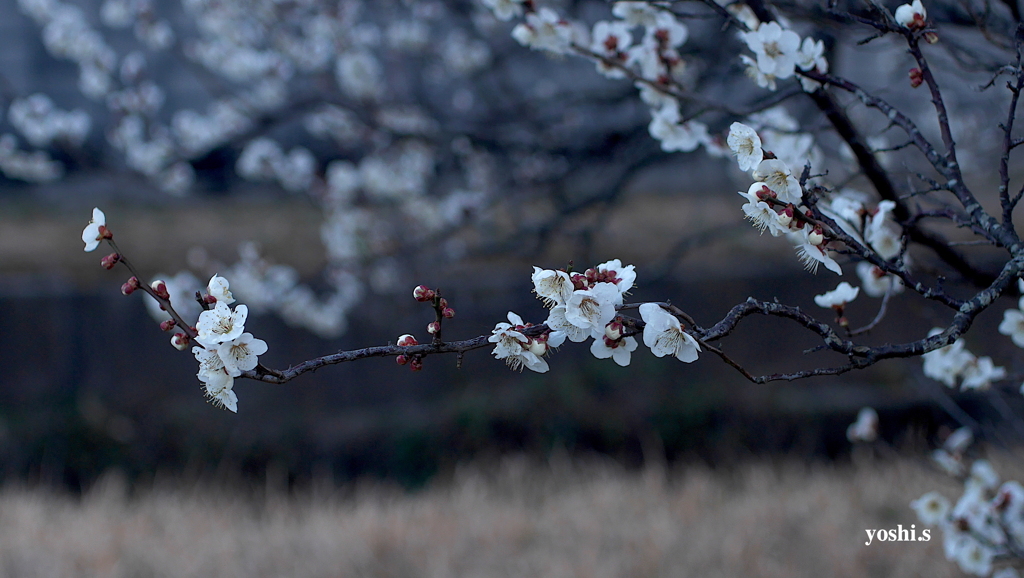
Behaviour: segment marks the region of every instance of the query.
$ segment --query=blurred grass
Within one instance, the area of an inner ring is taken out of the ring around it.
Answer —
[[[942,559],[941,537],[936,533],[930,542],[865,543],[865,529],[919,525],[908,503],[928,490],[937,490],[955,500],[958,486],[917,457],[872,458],[869,450],[855,454],[854,465],[806,464],[794,461],[753,462],[723,472],[692,465],[667,471],[657,464],[640,471],[628,471],[609,461],[572,461],[558,454],[543,465],[517,457],[459,467],[420,492],[409,493],[373,482],[337,488],[326,480],[299,491],[287,492],[271,472],[265,487],[219,483],[177,484],[159,481],[149,488],[129,491],[121,477],[110,473],[79,498],[36,488],[10,486],[0,491],[0,573],[9,577],[61,576],[144,577],[513,576],[579,577],[728,576],[960,576],[958,568]],[[993,460],[1002,475],[1019,478],[1024,471],[1018,458],[1004,454]]]

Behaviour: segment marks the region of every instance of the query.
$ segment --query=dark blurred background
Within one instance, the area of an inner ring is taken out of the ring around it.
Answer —
[[[512,372],[483,349],[468,354],[458,370],[453,357],[431,356],[416,374],[386,358],[327,367],[282,386],[237,381],[238,415],[205,402],[192,356],[172,349],[144,304],[145,296],[118,293],[127,272],[99,268],[100,252],[84,254],[79,236],[94,205],[102,208],[121,248],[147,277],[192,271],[198,290],[215,271],[228,276],[239,300],[252,308],[246,329],[270,345],[261,362],[276,369],[331,352],[393,342],[403,332],[425,338],[432,311],[409,296],[417,283],[440,288],[457,312],[444,335],[455,340],[487,333],[510,310],[539,323],[547,313],[531,293],[530,268],[586,267],[617,257],[638,267],[634,300],[670,300],[707,326],[749,296],[798,305],[833,320],[812,298],[839,281],[829,272],[805,273],[785,240],[761,237],[743,221],[735,192],[748,186],[731,161],[697,152],[664,154],[647,134],[648,112],[629,83],[602,78],[582,59],[548,57],[516,45],[504,24],[473,2],[280,3],[247,12],[232,4],[0,0],[0,85],[5,111],[0,132],[17,140],[0,164],[0,478],[35,481],[81,489],[111,468],[143,481],[157,476],[278,478],[296,484],[322,475],[341,481],[372,475],[415,487],[458,462],[516,453],[604,454],[630,466],[668,458],[726,465],[760,454],[786,454],[815,459],[844,459],[851,449],[844,432],[863,405],[877,408],[887,442],[921,444],[963,424],[1002,444],[1018,440],[1020,397],[1014,387],[959,395],[922,376],[920,360],[890,361],[844,376],[755,386],[707,352],[693,365],[654,357],[640,347],[628,369],[593,357],[585,344],[567,344],[551,358],[549,373]],[[813,336],[777,319],[749,318],[721,344],[727,353],[756,374],[821,366],[843,361],[830,353],[801,353],[815,346]],[[695,88],[753,103],[765,97],[743,80],[733,41],[721,42],[715,21],[695,20],[683,55],[694,60],[685,79]],[[949,315],[905,293],[891,299],[886,320],[866,338],[869,343],[917,339]],[[971,349],[1020,375],[1020,351],[997,333],[1000,307],[982,316],[968,340]],[[835,70],[866,74],[883,87],[906,72],[885,62],[890,45],[870,45],[858,69],[843,52],[829,55]],[[53,109],[83,111],[89,118],[88,130],[60,132],[61,120],[38,99],[28,121],[10,108],[34,94],[48,94]],[[958,122],[991,130],[978,106],[987,95],[966,95],[955,102]],[[609,16],[606,2],[549,3],[589,23]],[[362,93],[336,63],[353,55],[372,59]],[[854,327],[874,318],[879,300],[862,297],[847,313]],[[820,121],[799,95],[782,106],[789,116],[813,126]],[[281,144],[244,171],[246,150],[261,137]],[[822,132],[822,156],[842,175],[839,146]],[[706,122],[721,136],[734,118],[712,112]],[[61,42],[90,47],[86,56],[62,53]],[[838,30],[824,29],[829,46],[845,38]],[[224,121],[216,106],[232,108],[238,119]],[[932,267],[927,253],[914,254],[923,268]],[[901,156],[893,171],[913,172]],[[33,127],[58,136],[31,138]],[[287,303],[313,303],[296,314]]]

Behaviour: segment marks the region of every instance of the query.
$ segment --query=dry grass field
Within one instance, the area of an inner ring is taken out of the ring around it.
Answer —
[[[128,492],[116,476],[108,476],[79,499],[41,489],[9,487],[0,491],[0,574],[9,577],[445,577],[629,577],[696,576],[702,577],[961,576],[958,569],[941,558],[941,541],[865,544],[865,528],[892,528],[917,522],[907,503],[933,488],[955,499],[957,486],[921,460],[908,458],[865,459],[853,466],[807,465],[796,462],[758,462],[722,473],[693,465],[666,472],[657,466],[637,473],[604,462],[531,464],[521,458],[460,468],[425,490],[409,494],[371,482],[339,489],[324,483],[291,494],[264,488],[215,487],[211,484],[163,485]],[[1006,456],[993,460],[1004,475],[1021,460]]]

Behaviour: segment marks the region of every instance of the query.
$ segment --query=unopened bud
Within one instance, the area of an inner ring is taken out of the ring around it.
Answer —
[[[778,223],[784,227],[788,227],[792,222],[794,218],[794,212],[792,206],[786,206],[778,216]]]
[[[171,343],[175,348],[179,350],[183,350],[187,349],[190,341],[188,336],[183,333],[175,333],[171,338]]]
[[[910,84],[912,88],[917,88],[922,84],[924,80],[923,73],[920,68],[911,68],[908,74],[910,80]]]
[[[435,291],[423,285],[420,285],[415,288],[414,287],[413,296],[416,301],[423,302],[429,301],[433,299],[436,295]]]
[[[409,358],[405,355],[398,355],[396,358],[396,363],[399,365],[405,365],[409,362]]]
[[[414,357],[409,363],[410,370],[414,371],[418,371],[422,370],[423,366],[423,362],[421,357]]]
[[[121,290],[122,294],[127,296],[134,292],[139,286],[139,282],[136,276],[131,276],[127,282],[122,285]]]
[[[172,329],[176,326],[176,322],[173,318],[160,322],[160,327],[162,331],[168,331]]]
[[[166,284],[163,280],[157,280],[153,281],[150,286],[153,291],[160,297],[164,299],[169,299],[169,293],[167,289]]]
[[[455,313],[453,309],[449,307],[445,307],[442,311],[442,316],[445,318],[450,319],[454,317]]]
[[[418,342],[415,337],[410,334],[404,334],[398,338],[397,345],[402,347],[409,346],[418,345]]]
[[[110,270],[120,261],[121,257],[118,253],[112,253],[107,255],[101,259],[101,266],[105,269]]]
[[[437,333],[441,331],[441,326],[439,322],[435,321],[428,324],[427,329],[428,333],[432,334],[432,335]]]
[[[939,37],[937,33],[933,31],[928,31],[923,34],[924,40],[929,44],[934,44],[939,41]]]
[[[545,355],[548,350],[548,346],[546,342],[532,339],[527,348],[530,352],[540,357]]]
[[[442,298],[439,299],[438,306],[442,309],[446,308],[448,307],[448,303],[446,299],[442,297]]]
[[[101,226],[97,229],[99,234],[98,239],[106,239],[108,240],[113,238],[111,231],[105,226]]]
[[[203,298],[204,303],[211,304],[216,304],[217,300],[217,298],[212,295],[207,294]]]
[[[824,241],[824,236],[822,230],[817,227],[809,233],[807,239],[809,243],[814,246],[820,246]]]
[[[617,321],[612,321],[605,326],[605,336],[612,341],[616,341],[622,338],[623,334],[623,324]]]

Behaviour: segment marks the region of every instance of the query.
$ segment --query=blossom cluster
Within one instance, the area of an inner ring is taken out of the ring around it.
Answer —
[[[956,386],[959,379],[961,391],[972,389],[984,390],[989,388],[992,382],[1004,379],[1007,374],[1005,368],[994,365],[992,357],[977,357],[965,348],[965,342],[959,337],[955,342],[947,346],[923,354],[923,369],[926,376],[941,382],[951,388]],[[934,327],[929,333],[929,337],[940,334],[944,330]]]
[[[237,396],[233,390],[234,378],[246,371],[254,369],[258,363],[257,356],[266,353],[268,348],[265,342],[244,331],[244,326],[249,310],[245,304],[236,305],[233,310],[229,307],[235,300],[230,290],[228,280],[215,274],[208,284],[205,302],[213,306],[200,314],[196,327],[198,345],[191,349],[199,364],[200,370],[197,376],[204,385],[206,395],[216,404],[237,413]]]
[[[821,40],[816,41],[809,37],[801,38],[797,33],[784,27],[775,21],[766,23],[757,22],[756,19],[746,22],[751,31],[740,33],[742,39],[755,56],[740,55],[741,60],[747,68],[747,75],[761,87],[776,91],[778,80],[786,79],[794,76],[798,68],[803,71],[813,71],[823,74],[828,71],[828,62],[824,56],[824,46]],[[820,83],[800,74],[801,87],[808,92],[812,92],[820,88]]]
[[[993,571],[998,560],[1007,556],[1019,556],[1024,549],[1024,487],[1017,481],[1000,482],[998,474],[989,462],[983,459],[975,460],[968,468],[964,466],[963,453],[974,439],[969,428],[962,428],[952,433],[934,455],[936,462],[949,474],[963,479],[963,492],[954,505],[939,492],[928,492],[910,503],[921,523],[941,529],[943,536],[943,551],[947,560],[956,562],[964,572],[979,576],[992,576],[996,578],[1019,578],[1019,574],[1010,566]]]
[[[634,336],[638,333],[628,321],[618,315],[618,309],[624,305],[624,296],[633,286],[636,276],[634,265],[623,266],[620,260],[616,259],[601,264],[582,273],[563,270],[545,270],[535,266],[532,278],[535,293],[550,310],[544,333],[527,335],[525,330],[532,326],[510,311],[508,321],[497,324],[489,340],[497,345],[492,353],[516,370],[525,367],[538,372],[546,372],[549,368],[543,357],[567,340],[580,343],[592,338],[591,353],[600,360],[610,358],[620,366],[627,367],[638,344]],[[643,303],[638,309],[643,321],[643,341],[658,358],[669,355],[689,364],[697,359],[700,346],[675,316],[656,303]]]

